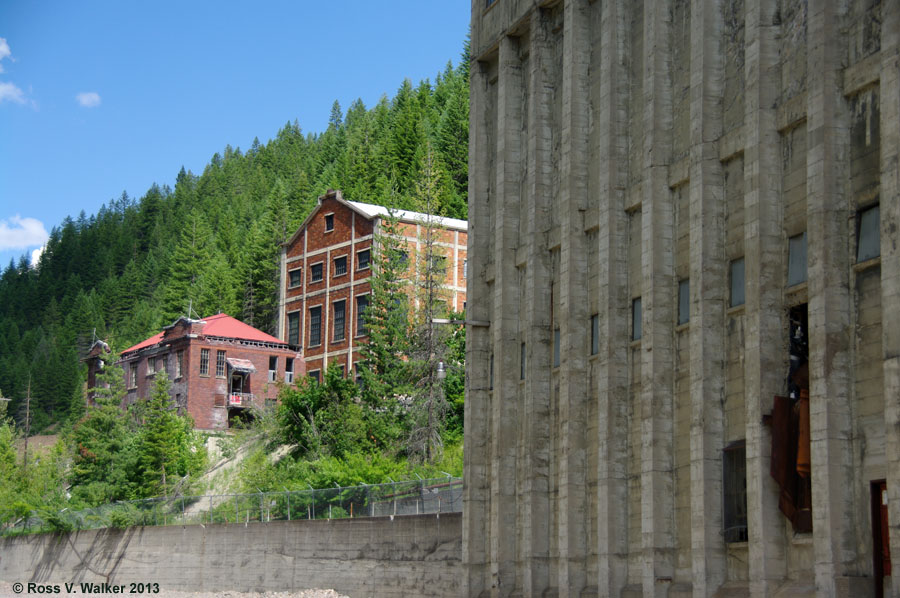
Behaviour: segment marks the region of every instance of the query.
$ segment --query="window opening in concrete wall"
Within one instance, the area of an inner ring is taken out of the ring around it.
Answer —
[[[320,306],[310,307],[310,327],[309,346],[311,347],[321,345],[321,319],[322,307]]]
[[[303,269],[300,268],[289,271],[289,288],[292,288],[300,286],[302,282],[302,270]]]
[[[294,371],[294,358],[286,358],[285,373],[285,382],[289,384],[293,383]]]
[[[269,359],[268,382],[275,382],[277,379],[277,368],[278,356],[270,356]]]
[[[364,313],[369,304],[369,295],[362,295],[356,297],[356,336],[362,336],[366,334],[366,330]]]
[[[741,257],[731,261],[730,266],[730,307],[736,307],[745,304],[745,265],[744,258]]]
[[[879,205],[875,205],[858,212],[857,217],[857,262],[862,262],[880,256],[880,222]]]
[[[802,234],[794,236],[789,239],[788,256],[788,274],[787,285],[791,286],[805,282],[807,279],[807,235],[805,231]]]
[[[183,377],[183,364],[184,352],[185,351],[181,350],[176,351],[175,369],[175,375],[176,379]]]
[[[370,250],[366,249],[358,252],[357,254],[358,270],[362,270],[370,268]]]
[[[209,376],[209,349],[201,349],[199,369],[201,376]]]
[[[885,479],[871,482],[871,514],[873,541],[873,559],[875,587],[875,596],[879,598],[890,594],[890,588],[885,593],[885,581],[889,582],[892,575],[892,569],[889,538],[888,499]]]
[[[335,258],[334,263],[335,273],[334,271],[334,276],[340,276],[346,274],[347,270],[347,256],[342,256]]]
[[[311,265],[310,269],[311,273],[311,282],[318,282],[323,280],[323,265],[321,262],[316,264]]]
[[[591,347],[590,349],[591,355],[595,355],[599,353],[599,315],[594,313],[591,317]]]
[[[342,341],[345,337],[345,311],[346,301],[343,300],[333,302],[333,312],[334,316],[333,321],[333,337],[334,341]]]
[[[689,279],[684,279],[679,281],[678,286],[678,319],[677,323],[681,325],[689,322],[690,318],[690,300]]]
[[[288,343],[291,345],[300,345],[299,332],[299,312],[293,312],[288,314]]]
[[[328,214],[324,216],[325,220],[325,232],[329,232],[334,230],[334,214]]]
[[[221,378],[225,378],[225,367],[226,351],[217,350],[216,369],[216,377]]]
[[[554,330],[553,343],[553,367],[560,367],[560,328],[556,327]]]
[[[748,542],[747,516],[746,473],[746,456],[745,441],[741,440],[728,445],[723,451],[723,535],[726,543],[743,542]]]
[[[525,380],[526,364],[526,345],[523,341],[520,346],[520,380]]]
[[[632,340],[640,340],[642,336],[642,315],[641,298],[639,297],[632,300]]]

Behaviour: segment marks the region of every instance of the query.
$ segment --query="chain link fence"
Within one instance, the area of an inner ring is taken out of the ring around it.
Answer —
[[[349,518],[460,512],[462,508],[462,478],[448,477],[359,486],[244,494],[189,496],[123,501],[75,511],[65,509],[51,516],[32,515],[0,526],[0,535],[58,530],[79,530],[112,527],[264,522],[283,520]]]

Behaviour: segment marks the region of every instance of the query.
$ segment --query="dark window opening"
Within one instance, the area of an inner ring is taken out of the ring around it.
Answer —
[[[590,351],[591,355],[595,355],[599,353],[599,314],[595,314],[591,316],[591,347]]]
[[[731,444],[723,450],[723,496],[724,500],[723,511],[723,535],[726,543],[739,542],[744,542],[748,541],[747,516],[746,468],[746,453],[745,442],[742,440]]]
[[[201,376],[208,376],[209,372],[209,349],[201,349],[200,361],[199,368],[199,372]]]
[[[345,311],[346,301],[342,300],[334,302],[333,337],[334,341],[342,341],[345,337]]]
[[[321,322],[322,306],[317,306],[310,308],[310,327],[309,346],[316,346],[321,344]]]
[[[688,323],[690,319],[690,290],[689,279],[685,279],[678,282],[678,323],[679,325]]]
[[[320,370],[313,370],[308,373],[309,378],[311,378],[315,383],[319,383],[320,381]]]
[[[288,313],[288,344],[293,345],[300,345],[299,334],[299,312]]]
[[[302,269],[297,269],[289,271],[289,288],[292,288],[300,286],[302,282]]]
[[[804,232],[789,239],[788,256],[788,275],[787,286],[793,286],[807,281],[807,234]]]
[[[369,304],[369,295],[363,295],[356,298],[356,316],[357,336],[361,336],[366,334],[365,316],[365,312]]]
[[[329,214],[325,216],[325,231],[328,232],[334,230],[334,214]]]
[[[269,356],[269,367],[268,378],[269,382],[275,382],[277,378],[277,364],[278,360],[277,356]]]
[[[313,264],[310,268],[311,274],[311,282],[318,282],[323,280],[323,266],[322,262],[317,264]]]
[[[745,304],[745,262],[743,257],[731,261],[730,266],[730,307],[736,307]]]
[[[357,269],[360,270],[368,269],[370,266],[370,250],[367,249],[362,251],[358,252],[357,257],[358,265]]]
[[[335,272],[334,270],[334,276],[338,276],[346,274],[347,270],[347,256],[343,256],[335,258],[334,263]]]
[[[289,384],[293,383],[294,371],[294,358],[286,358],[285,371],[285,382]]]
[[[857,216],[857,262],[862,262],[880,256],[880,222],[879,205],[875,205],[859,212]]]
[[[553,346],[553,367],[559,367],[561,359],[560,340],[561,342],[560,334],[560,330],[558,327],[554,329]]]
[[[632,300],[632,340],[640,340],[642,337],[642,311],[641,298],[639,297]]]

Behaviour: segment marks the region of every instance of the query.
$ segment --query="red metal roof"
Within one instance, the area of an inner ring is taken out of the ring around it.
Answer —
[[[285,345],[282,341],[274,337],[225,314],[221,313],[203,319],[204,324],[201,334],[205,336],[211,336]],[[123,351],[122,355],[158,344],[163,338],[165,332],[161,332]]]

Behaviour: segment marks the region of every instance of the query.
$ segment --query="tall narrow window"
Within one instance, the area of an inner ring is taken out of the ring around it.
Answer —
[[[320,261],[320,263],[314,264],[310,266],[311,282],[318,282],[323,280],[323,265]]]
[[[320,370],[313,370],[308,373],[309,377],[317,383],[321,382],[320,381]]]
[[[334,263],[334,276],[340,276],[346,274],[347,270],[347,256],[343,256],[335,258]]]
[[[277,379],[278,356],[270,356],[269,361],[268,382],[275,382]]]
[[[333,321],[333,337],[335,341],[342,341],[345,337],[345,312],[346,300],[335,301],[333,305],[333,312],[334,316]]]
[[[286,358],[285,371],[285,382],[289,384],[293,383],[294,373],[294,358]]]
[[[591,355],[595,355],[599,353],[599,314],[595,314],[591,316]]]
[[[632,340],[640,340],[642,337],[642,313],[641,298],[639,297],[632,300]]]
[[[130,387],[132,389],[137,387],[138,367],[138,363],[132,363],[130,366],[129,389]]]
[[[200,372],[199,372],[201,376],[209,376],[209,349],[201,349],[200,362]]]
[[[788,274],[787,285],[792,286],[807,281],[807,237],[806,232],[789,238],[789,247]]]
[[[526,371],[526,345],[523,341],[520,346],[520,380],[524,380]]]
[[[226,351],[217,351],[216,368],[216,377],[221,378],[225,378],[225,367]]]
[[[742,257],[731,261],[730,266],[730,306],[735,307],[745,304],[745,265],[744,258]]]
[[[368,269],[370,266],[370,258],[371,254],[369,249],[365,249],[357,253],[357,260],[358,264],[357,269],[360,270]]]
[[[325,215],[325,232],[334,231],[334,214]]]
[[[299,345],[300,343],[299,332],[300,316],[299,312],[288,313],[288,344],[293,345]]]
[[[857,218],[857,262],[862,262],[880,256],[880,222],[879,205],[876,205],[859,212]]]
[[[725,543],[740,542],[748,541],[747,516],[746,471],[746,452],[744,440],[732,444],[723,451],[723,491],[724,497],[723,528],[723,535]]]
[[[292,288],[300,286],[302,282],[302,269],[299,268],[289,271],[289,288]]]
[[[553,343],[553,367],[559,367],[561,359],[560,354],[560,328],[556,327],[554,330]]]
[[[183,374],[183,364],[184,352],[185,351],[181,350],[176,351],[175,370],[175,378],[181,378]]]
[[[365,318],[364,314],[369,304],[369,295],[361,295],[356,298],[356,336],[361,336],[366,334]]]
[[[685,279],[678,282],[678,324],[681,325],[689,322],[690,318],[690,302],[689,279]]]
[[[322,306],[310,307],[309,340],[309,346],[316,346],[321,344],[321,322]]]

